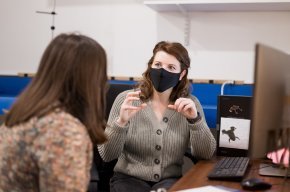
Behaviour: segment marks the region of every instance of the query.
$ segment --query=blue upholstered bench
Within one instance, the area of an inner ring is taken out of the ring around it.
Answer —
[[[5,110],[9,110],[9,109],[14,102],[15,102],[16,98],[17,97],[5,96],[0,96],[0,115],[3,115]]]
[[[202,104],[205,114],[206,120],[210,128],[216,128],[217,101],[217,97],[221,94],[221,89],[222,85],[213,83],[192,83],[192,94],[196,96]],[[12,104],[16,99],[16,98],[25,88],[31,80],[33,78],[28,77],[0,75],[0,115],[3,114],[3,109],[9,109]],[[231,84],[224,87],[224,95],[241,95],[252,96],[253,90],[253,86],[249,84],[241,84],[243,85],[235,84]],[[136,83],[132,78],[128,78],[128,80],[115,80],[112,77],[108,84],[127,84],[132,85]]]

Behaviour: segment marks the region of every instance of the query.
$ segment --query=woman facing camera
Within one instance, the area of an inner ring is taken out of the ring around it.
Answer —
[[[101,156],[106,162],[118,158],[110,184],[111,192],[123,192],[128,191],[143,192],[147,192],[161,188],[169,189],[182,175],[183,156],[186,150],[190,147],[192,155],[198,158],[207,159],[211,158],[215,150],[216,142],[207,125],[201,105],[197,98],[190,94],[190,84],[187,78],[188,70],[190,66],[190,59],[187,50],[179,43],[162,41],[157,44],[153,50],[153,54],[148,63],[147,69],[143,74],[143,78],[138,87],[138,91],[129,90],[119,94],[115,101],[111,110],[107,126],[105,132],[108,137],[108,141],[98,147]]]
[[[90,176],[89,174],[92,160],[92,143],[99,144],[104,142],[106,138],[103,132],[105,126],[104,117],[105,100],[107,77],[107,70],[106,53],[100,44],[87,36],[75,34],[61,34],[51,41],[41,59],[38,70],[30,85],[22,93],[6,115],[4,123],[0,128],[0,191],[46,191],[51,192],[62,191],[86,191]]]

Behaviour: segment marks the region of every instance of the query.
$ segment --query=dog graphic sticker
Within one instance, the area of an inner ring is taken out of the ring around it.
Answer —
[[[243,109],[239,107],[241,106],[236,105],[234,105],[230,107],[229,112],[232,112],[230,113],[234,112],[236,114],[240,114],[238,113],[243,111]]]
[[[238,138],[240,137],[235,136],[235,133],[234,132],[237,128],[233,126],[231,126],[229,130],[224,130],[223,128],[222,133],[223,134],[227,134],[229,137],[229,142],[230,144],[230,140],[235,141],[237,139],[241,140]]]

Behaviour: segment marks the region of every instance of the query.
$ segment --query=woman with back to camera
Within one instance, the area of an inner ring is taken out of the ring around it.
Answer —
[[[0,191],[45,191],[49,192],[80,191],[85,192],[88,186],[92,159],[92,143],[98,144],[103,143],[106,139],[103,131],[105,126],[104,117],[105,98],[107,78],[107,63],[105,50],[94,40],[84,35],[72,34],[60,34],[48,46],[43,55],[37,72],[31,83],[19,97],[6,116],[4,123],[0,128]]]
[[[213,155],[215,148],[215,140],[208,127],[205,120],[203,110],[197,98],[191,95],[189,88],[190,84],[187,78],[188,70],[190,66],[190,60],[187,50],[179,43],[162,41],[157,44],[153,51],[153,55],[149,61],[147,69],[143,75],[143,79],[139,84],[139,91],[134,91],[130,90],[119,94],[115,101],[111,110],[107,126],[105,132],[108,137],[108,141],[98,147],[101,156],[106,162],[118,158],[110,184],[111,192],[123,192],[127,191],[142,192],[147,192],[161,188],[169,189],[182,175],[182,171],[183,157],[186,150],[190,147],[192,155],[198,158],[208,159]]]

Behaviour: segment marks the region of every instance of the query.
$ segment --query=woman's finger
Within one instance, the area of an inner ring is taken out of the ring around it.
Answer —
[[[142,91],[135,91],[133,92],[128,92],[126,96],[126,98],[131,97],[139,97],[139,96],[141,92]]]
[[[194,104],[192,103],[188,103],[190,104],[185,105],[183,109],[185,111],[189,110],[189,109],[193,110],[194,106]]]
[[[182,99],[178,102],[180,103],[177,105],[177,110],[178,112],[182,111],[185,106],[191,103],[192,103],[192,101],[188,99]]]
[[[133,101],[137,101],[141,99],[137,97],[128,97],[123,101],[126,103]]]
[[[176,106],[171,104],[170,105],[169,103],[168,108],[175,110],[176,110]]]

